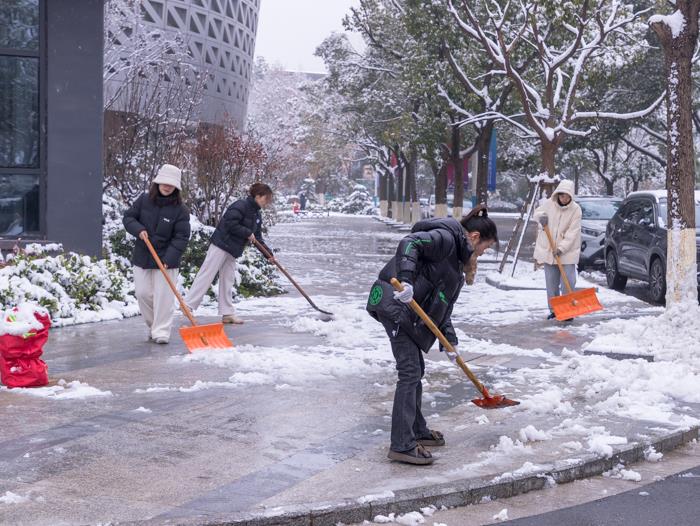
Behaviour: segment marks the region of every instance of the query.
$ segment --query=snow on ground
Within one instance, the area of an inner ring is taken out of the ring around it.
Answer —
[[[67,382],[61,378],[56,385],[36,388],[14,388],[0,387],[0,391],[3,391],[18,394],[24,394],[36,397],[45,398],[56,400],[76,400],[97,397],[103,397],[112,396],[112,391],[102,391],[78,380]]]
[[[28,502],[31,500],[29,496],[21,496],[17,494],[13,493],[9,491],[6,491],[5,494],[0,496],[0,504],[20,504]]]

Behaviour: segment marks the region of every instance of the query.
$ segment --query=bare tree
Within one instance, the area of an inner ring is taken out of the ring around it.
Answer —
[[[581,93],[587,69],[604,59],[607,53],[620,53],[630,28],[645,11],[633,12],[619,0],[570,2],[544,2],[540,0],[524,0],[518,3],[493,2],[480,4],[479,11],[470,1],[462,0],[460,9],[455,7],[452,0],[448,0],[448,6],[463,34],[490,57],[493,67],[491,71],[482,73],[507,77],[514,87],[519,100],[521,113],[509,116],[491,109],[466,121],[473,122],[498,117],[518,128],[524,137],[538,140],[541,146],[541,178],[550,181],[556,180],[555,158],[557,151],[567,136],[586,136],[594,130],[591,126],[581,126],[582,120],[598,118],[629,119],[641,117],[649,113],[663,101],[663,94],[648,108],[638,112],[623,114],[599,111],[579,111],[583,104]],[[518,68],[517,56],[524,56],[533,51],[537,56],[526,69]],[[614,38],[618,44],[614,49],[606,44]]]
[[[233,123],[229,122],[226,126],[216,125],[200,125],[196,135],[196,143],[189,143],[188,154],[190,175],[186,180],[185,190],[192,212],[206,224],[215,225],[219,222],[226,208],[236,195],[244,194],[244,188],[253,182],[261,180],[266,159],[262,144],[254,137],[249,135],[243,136],[237,133]]]

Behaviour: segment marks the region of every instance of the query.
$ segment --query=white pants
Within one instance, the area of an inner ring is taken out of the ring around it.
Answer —
[[[146,323],[150,330],[150,334],[153,339],[160,338],[169,339],[175,307],[175,298],[173,292],[159,269],[145,269],[134,266],[135,294],[142,314]],[[178,269],[168,269],[167,272],[173,283],[177,283]]]
[[[192,311],[197,309],[218,273],[218,313],[223,316],[235,314],[232,296],[232,289],[235,281],[236,259],[227,252],[214,245],[210,244],[204,261],[195,278],[185,298],[185,302]]]

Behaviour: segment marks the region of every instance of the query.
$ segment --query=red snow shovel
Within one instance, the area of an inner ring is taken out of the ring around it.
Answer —
[[[189,309],[170,278],[158,255],[152,245],[149,239],[145,239],[144,241],[152,256],[158,266],[179,303],[183,312],[193,326],[191,327],[180,327],[179,331],[184,342],[190,353],[196,350],[208,348],[214,348],[221,349],[234,347],[232,343],[225,334],[223,324],[221,323],[202,325],[197,324]]]
[[[552,309],[557,320],[562,321],[567,321],[573,318],[601,310],[604,310],[595,293],[595,289],[591,288],[574,291],[565,272],[559,256],[555,254],[554,257],[559,268],[560,274],[567,290],[567,294],[550,298],[549,302]],[[547,236],[552,251],[554,252],[556,248],[551,232],[548,225],[543,225],[543,229]]]
[[[472,403],[484,409],[494,409],[512,406],[521,404],[520,402],[509,399],[502,395],[491,395],[485,386],[480,382],[469,368],[460,355],[457,353],[452,345],[415,300],[411,300],[409,305],[418,315],[438,339],[447,352],[456,354],[456,361],[459,366],[481,394],[483,398],[472,399]],[[396,278],[392,278],[391,283],[397,291],[403,291],[403,286]]]

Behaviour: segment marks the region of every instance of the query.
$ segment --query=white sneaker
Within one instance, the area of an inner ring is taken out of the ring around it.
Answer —
[[[167,344],[169,343],[169,339],[165,337],[156,337],[158,338],[154,338],[153,341],[158,344]]]

